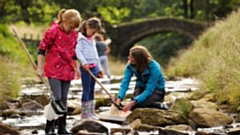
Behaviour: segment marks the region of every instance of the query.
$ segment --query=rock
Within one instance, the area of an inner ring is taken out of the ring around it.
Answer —
[[[195,123],[197,127],[211,127],[224,125],[231,124],[233,121],[233,119],[229,116],[221,112],[216,111],[211,109],[203,108],[195,108],[189,115],[190,119]]]
[[[25,110],[43,110],[44,108],[42,105],[35,101],[28,101],[30,102],[26,102],[22,104],[22,108]]]
[[[108,128],[106,127],[100,123],[96,121],[91,120],[87,120],[87,121],[82,122],[78,124],[71,129],[71,132],[75,134],[79,132],[81,130],[85,130],[89,132],[98,133],[107,133],[108,135]]]
[[[161,127],[144,124],[142,124],[137,128],[135,128],[135,130],[142,131],[147,131],[148,132],[152,131],[156,131],[156,130],[160,132],[163,132],[164,131]]]
[[[4,110],[2,113],[2,117],[7,118],[8,118],[14,115],[26,116],[27,115],[23,112],[18,111],[20,110],[10,109],[6,109],[8,110]]]
[[[37,96],[35,99],[35,101],[42,105],[43,106],[47,105],[50,101],[49,95],[48,97],[46,94],[44,94]]]
[[[181,124],[179,125],[166,126],[165,129],[165,130],[169,131],[168,130],[173,131],[180,132],[178,133],[183,133],[183,134],[187,132],[195,132],[195,130],[193,130],[190,126]]]
[[[75,107],[77,108],[72,108],[73,110],[69,113],[72,115],[77,115],[81,113],[81,107]],[[69,112],[69,109],[68,110]]]
[[[240,135],[240,128],[233,128],[235,129],[230,129],[227,134],[228,135]]]
[[[3,135],[8,134],[15,135],[19,135],[19,131],[18,130],[14,128],[9,126],[10,125],[3,124],[5,123],[0,122],[0,134],[5,134]]]
[[[110,130],[111,134],[118,133],[119,132],[123,134],[127,134],[132,130],[130,128],[126,128],[122,127],[123,128],[111,128]]]
[[[177,131],[169,129],[167,129],[166,131],[165,129],[165,134],[163,135],[190,135],[188,133],[184,133]]]
[[[21,117],[20,114],[13,114],[8,118],[20,118]]]
[[[129,115],[128,115],[126,119],[123,123],[125,125],[127,125],[134,121],[136,119],[140,119],[142,124],[146,124],[156,126],[177,125],[175,124],[187,124],[187,122],[180,114],[173,110],[163,110],[151,108],[138,108],[140,109],[136,109]]]
[[[4,101],[0,104],[0,110],[10,109],[14,107],[13,106],[10,102]]]
[[[128,126],[132,129],[134,129],[134,130],[139,128],[141,124],[141,120],[139,119],[134,120],[132,123],[131,122]]]
[[[194,134],[197,135],[210,135],[207,133],[202,131],[198,131]]]
[[[205,108],[213,110],[216,110],[217,112],[218,108],[216,104],[216,103],[211,102],[202,100],[197,100],[199,101],[191,101],[194,106],[194,108]]]
[[[240,114],[238,114],[235,116],[234,117],[235,122],[239,123],[240,121]]]

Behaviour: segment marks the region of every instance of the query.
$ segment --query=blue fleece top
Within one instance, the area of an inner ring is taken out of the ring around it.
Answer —
[[[152,60],[142,74],[140,74],[136,71],[134,67],[128,63],[126,66],[124,73],[124,76],[120,86],[120,89],[118,94],[118,98],[123,99],[125,96],[129,86],[130,80],[131,82],[131,78],[134,74],[137,77],[136,84],[135,88],[136,87],[140,87],[144,88],[144,91],[139,95],[133,98],[137,103],[140,103],[144,101],[152,94],[154,90],[164,90],[165,86],[165,81],[164,76],[161,70],[160,64],[154,60]]]

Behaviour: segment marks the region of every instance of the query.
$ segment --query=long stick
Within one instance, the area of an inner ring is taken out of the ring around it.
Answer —
[[[28,57],[31,62],[32,65],[35,70],[37,69],[37,66],[30,54],[27,48],[26,47],[26,46],[22,40],[18,35],[16,31],[14,30],[16,29],[12,29],[15,35],[21,44],[21,45],[23,48]],[[39,76],[38,76],[45,85],[50,92],[52,95],[52,93],[48,84],[44,78]]]
[[[112,96],[103,86],[97,79],[90,70],[87,70],[87,71],[91,76],[101,87],[106,93],[110,98],[110,99],[115,106],[116,107],[120,110],[122,110],[123,104],[122,106],[121,102],[119,106],[114,100],[113,102],[113,97]]]
[[[26,53],[28,57],[31,62],[34,69],[37,69],[37,66],[34,61],[26,47],[24,43],[21,38],[20,38],[15,30],[16,29],[12,29],[15,35],[21,44],[21,45]]]
[[[114,98],[112,96],[103,86],[97,79],[89,69],[88,72],[91,76],[100,86],[106,93],[110,98]]]

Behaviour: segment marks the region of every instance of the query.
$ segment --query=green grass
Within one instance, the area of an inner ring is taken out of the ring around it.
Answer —
[[[19,69],[18,64],[12,60],[8,57],[0,57],[0,91],[0,102],[1,102],[6,99],[13,98],[17,97],[19,93],[21,86],[20,87],[19,73],[17,69]]]
[[[239,86],[240,78],[240,56],[239,58],[240,50],[240,27],[239,23],[240,19],[240,11],[236,11],[238,12],[234,12],[225,19],[223,20],[216,21],[214,25],[206,30],[199,39],[195,41],[193,45],[190,49],[179,55],[179,57],[172,59],[170,63],[168,68],[167,75],[172,76],[193,76],[199,79],[202,83],[202,89],[204,89],[213,92],[217,95],[218,99],[218,103],[222,104],[227,102],[232,105],[239,109],[240,103],[240,84]]]

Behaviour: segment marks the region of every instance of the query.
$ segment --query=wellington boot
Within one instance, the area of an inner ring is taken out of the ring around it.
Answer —
[[[58,134],[63,135],[70,135],[73,133],[68,132],[66,129],[66,114],[61,117],[59,117],[58,122]]]
[[[45,130],[45,134],[48,135],[56,135],[54,129],[54,120],[51,121],[47,120]]]

